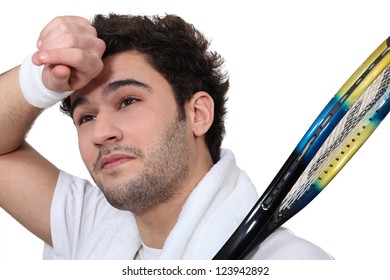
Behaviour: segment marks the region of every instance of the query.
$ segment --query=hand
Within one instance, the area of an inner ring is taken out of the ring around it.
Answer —
[[[90,22],[85,18],[73,16],[56,17],[42,29],[37,43],[38,51],[33,55],[32,60],[36,66],[45,65],[42,76],[43,82],[48,89],[58,92],[63,92],[73,90],[78,90],[86,85],[102,71],[103,67],[103,63],[101,58],[105,49],[105,44],[101,39],[97,38],[97,34],[95,28],[91,26]]]

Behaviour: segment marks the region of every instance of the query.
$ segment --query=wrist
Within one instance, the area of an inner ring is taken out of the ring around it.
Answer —
[[[73,91],[62,92],[58,92],[50,90],[45,86],[42,80],[42,73],[44,66],[37,66],[33,64],[32,59],[32,55],[30,55],[25,58],[20,67],[19,78],[19,83],[24,97],[28,103],[35,107],[43,109],[48,108],[52,106],[70,95]]]

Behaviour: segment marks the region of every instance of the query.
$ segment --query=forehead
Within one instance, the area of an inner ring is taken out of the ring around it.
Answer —
[[[163,87],[170,86],[166,79],[156,70],[149,64],[144,55],[136,51],[128,51],[109,56],[104,59],[104,67],[101,73],[83,88],[74,92],[71,96],[71,101],[79,97],[85,97],[96,92],[103,92],[106,86],[116,81],[132,79],[133,80],[142,82],[143,84],[150,85],[152,89],[155,87]]]

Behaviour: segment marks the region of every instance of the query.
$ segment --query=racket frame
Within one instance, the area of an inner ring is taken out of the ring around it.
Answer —
[[[343,85],[336,94],[329,102],[312,124],[289,157],[270,184],[242,222],[213,259],[242,259],[249,253],[252,248],[256,246],[261,242],[279,226],[285,222],[283,216],[273,221],[273,225],[267,227],[268,222],[279,207],[282,202],[317,152],[338,123],[363,93],[390,63],[390,37],[371,54]],[[342,168],[349,159],[349,157],[344,163],[333,176]],[[356,148],[358,149],[364,142],[363,142]],[[313,196],[308,203],[314,198]]]

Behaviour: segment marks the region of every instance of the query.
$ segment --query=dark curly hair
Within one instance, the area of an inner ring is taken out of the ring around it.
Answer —
[[[192,98],[193,94],[199,91],[205,91],[211,96],[215,104],[214,113],[214,121],[205,137],[206,143],[214,163],[220,159],[221,144],[225,133],[224,119],[227,111],[225,106],[227,99],[226,95],[229,85],[227,73],[223,71],[224,60],[218,53],[208,51],[209,41],[194,26],[186,22],[181,18],[175,15],[157,16],[139,16],[111,14],[107,15],[97,15],[93,18],[92,23],[96,30],[98,35],[106,44],[106,48],[103,58],[129,50],[135,50],[145,55],[146,59],[154,69],[164,76],[173,89],[178,107],[179,116],[185,120],[184,104]],[[69,115],[71,105],[69,96],[61,102],[61,110]]]

